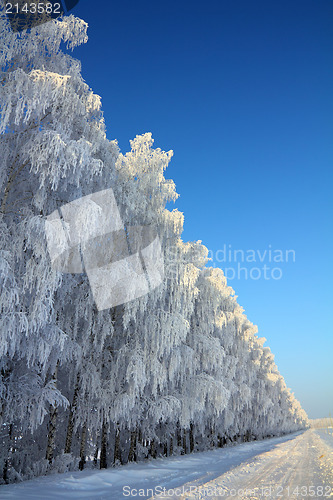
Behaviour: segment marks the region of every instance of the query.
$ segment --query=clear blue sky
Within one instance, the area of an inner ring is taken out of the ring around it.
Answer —
[[[281,264],[249,263],[246,267],[281,266],[282,278],[252,280],[243,278],[230,280],[249,319],[259,326],[259,335],[266,337],[281,373],[311,418],[333,414],[333,292],[332,183],[333,137],[333,0],[257,0],[144,2],[99,0],[81,0],[72,12],[89,22],[89,43],[73,52],[82,61],[84,79],[102,99],[109,139],[117,138],[123,153],[129,149],[129,140],[137,134],[152,131],[156,147],[174,150],[174,157],[165,176],[175,180],[180,197],[175,206],[185,213],[184,240],[201,240],[213,253],[231,244],[231,249],[253,249],[262,252],[266,249],[295,250],[295,262]],[[237,267],[237,263],[220,263],[221,267]]]

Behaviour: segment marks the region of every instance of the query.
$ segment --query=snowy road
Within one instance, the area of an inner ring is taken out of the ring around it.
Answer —
[[[256,500],[268,498],[295,499],[333,497],[333,438],[322,431],[309,430],[302,433],[229,447],[180,457],[174,457],[100,471],[90,470],[43,477],[22,483],[0,487],[0,500],[73,500],[119,500],[127,498],[153,498],[186,499],[193,500],[231,498],[246,500]],[[170,490],[168,495],[157,495],[163,488]]]
[[[192,482],[184,486],[187,492],[177,498],[196,500],[230,498],[254,500],[268,498],[275,499],[326,498],[333,497],[333,436],[328,436],[322,431],[309,430],[293,439],[277,445],[270,451],[260,454],[210,482],[196,484]],[[161,498],[176,499],[177,494],[166,496],[157,496],[154,498]]]

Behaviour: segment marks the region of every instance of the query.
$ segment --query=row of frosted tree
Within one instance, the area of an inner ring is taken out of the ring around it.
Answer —
[[[87,23],[72,16],[50,22],[21,33],[13,33],[1,12],[0,91],[0,176],[1,198],[0,229],[0,398],[1,445],[0,462],[0,482],[9,482],[46,473],[90,466],[105,467],[162,455],[183,454],[225,445],[233,441],[251,440],[298,430],[307,426],[307,417],[279,373],[270,349],[263,346],[265,339],[257,337],[257,329],[246,317],[221,270],[208,267],[207,250],[200,242],[182,242],[183,216],[178,210],[169,211],[165,206],[177,197],[173,181],[164,178],[164,173],[173,153],[154,149],[151,134],[137,136],[131,143],[131,151],[122,155],[115,141],[107,140],[100,100],[83,80],[79,63],[68,51],[87,40]],[[45,234],[45,218],[60,206],[86,195],[112,187],[125,226],[150,226],[157,229],[164,254],[165,276],[162,284],[145,296],[108,310],[97,311],[86,274],[66,274],[52,269]]]

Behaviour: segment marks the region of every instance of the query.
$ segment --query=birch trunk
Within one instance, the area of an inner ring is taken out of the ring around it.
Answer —
[[[173,454],[173,435],[170,436],[170,440],[169,453],[171,457]]]
[[[3,479],[6,484],[10,483],[9,482],[8,473],[10,465],[10,457],[13,451],[12,447],[13,429],[13,424],[9,424],[8,441],[8,449],[7,456],[4,462],[3,473]]]
[[[190,452],[191,454],[194,450],[194,426],[192,422],[190,424],[190,432],[189,436],[190,442]]]
[[[51,463],[53,459],[54,455],[55,443],[56,430],[57,414],[57,407],[55,406],[50,405],[50,416],[48,432],[48,440],[46,452],[46,460],[48,460],[50,464]]]
[[[177,447],[182,447],[181,431],[180,424],[181,423],[177,422]]]
[[[72,441],[74,426],[74,418],[77,406],[78,395],[79,389],[79,385],[80,379],[78,373],[74,391],[72,403],[70,409],[68,421],[66,438],[65,447],[64,453],[70,453],[71,451]]]
[[[150,444],[150,455],[152,458],[156,458],[157,454],[156,446],[155,444],[155,440],[153,439]]]
[[[81,439],[80,450],[80,455],[79,470],[83,470],[86,460],[85,449],[86,451],[86,442],[87,426],[87,422],[85,422],[84,426],[83,426]]]
[[[104,418],[103,420],[101,438],[101,445],[100,464],[100,469],[106,469],[107,467],[107,424]]]
[[[164,446],[164,456],[166,456],[167,458],[168,454],[168,441],[165,441]]]
[[[184,454],[187,454],[187,433],[185,428],[183,431],[183,448]]]
[[[114,463],[117,463],[118,461],[121,463],[122,463],[120,450],[120,431],[118,425],[116,426],[115,437],[114,456]]]
[[[94,465],[97,466],[98,459],[99,447],[98,440],[99,442],[99,437],[97,434],[96,439],[96,446],[94,456]]]
[[[136,446],[137,435],[137,431],[135,430],[131,432],[130,444],[130,448],[129,452],[128,459],[129,462],[133,461],[137,461]]]
[[[51,463],[54,457],[55,444],[56,430],[57,418],[58,410],[56,406],[50,405],[50,415],[48,431],[48,439],[46,453],[46,459]],[[58,363],[54,372],[53,377],[56,386],[57,381]]]

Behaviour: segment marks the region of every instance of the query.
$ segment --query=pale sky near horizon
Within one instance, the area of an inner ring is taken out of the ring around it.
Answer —
[[[175,152],[165,177],[173,179],[181,196],[174,205],[185,214],[184,240],[202,240],[214,258],[213,264],[229,271],[229,283],[234,289],[249,319],[259,327],[259,335],[266,338],[282,374],[311,419],[326,416],[333,411],[332,253],[333,247],[332,229],[333,61],[333,2],[329,0],[234,1],[180,2],[118,2],[81,0],[72,12],[89,23],[89,42],[74,51],[73,55],[82,61],[82,72],[87,83],[101,96],[109,139],[118,139],[122,152],[129,150],[129,141],[137,134],[152,131],[156,147]],[[256,257],[254,262],[242,262],[241,256],[221,261],[224,249],[239,250]],[[287,250],[294,252],[294,258],[284,262]]]

